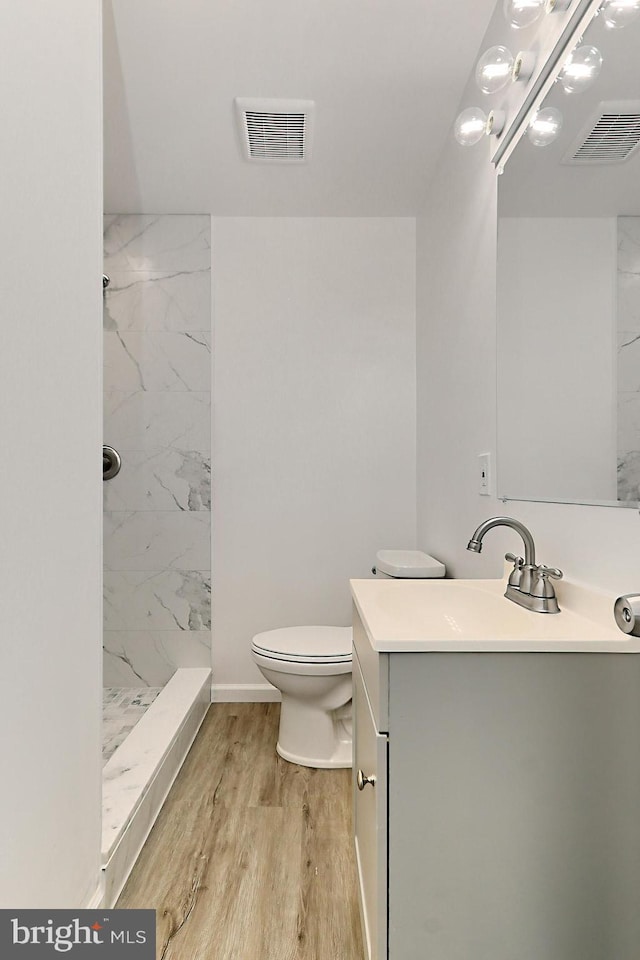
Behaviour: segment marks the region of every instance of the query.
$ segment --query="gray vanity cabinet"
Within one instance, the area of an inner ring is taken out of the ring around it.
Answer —
[[[353,655],[354,710],[354,829],[356,858],[359,885],[361,916],[367,960],[383,960],[386,956],[387,920],[387,735],[377,729],[357,655]],[[358,781],[358,777],[367,777],[368,782]]]
[[[376,651],[358,612],[354,607],[354,832],[367,960],[593,960],[638,960],[640,947],[640,658],[611,654]]]

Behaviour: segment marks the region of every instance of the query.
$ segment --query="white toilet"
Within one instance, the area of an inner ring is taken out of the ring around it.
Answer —
[[[252,644],[253,658],[266,679],[281,692],[282,701],[277,749],[278,754],[288,761],[310,767],[351,767],[352,755],[350,702],[352,694],[352,627],[302,626],[268,631],[254,636]]]
[[[267,631],[254,636],[251,647],[253,658],[265,678],[282,693],[282,701],[277,751],[285,760],[308,767],[321,768],[352,767],[352,734],[351,711],[352,681],[352,627],[298,626]],[[420,551],[378,551],[373,573],[394,578],[415,578],[444,577],[445,565]]]

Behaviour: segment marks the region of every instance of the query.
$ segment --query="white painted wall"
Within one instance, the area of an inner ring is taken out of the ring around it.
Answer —
[[[617,267],[617,223],[615,218],[500,217],[498,234],[497,337],[498,360],[497,411],[499,463],[496,475],[499,495],[524,499],[617,500],[616,374],[617,358],[616,299]],[[530,408],[525,417],[518,397],[530,399]]]
[[[415,220],[399,218],[335,219],[214,218],[212,235],[214,322],[213,474],[214,478],[213,556],[213,639],[214,697],[254,697],[265,682],[250,657],[249,644],[254,633],[282,626],[309,623],[347,625],[351,619],[348,578],[368,576],[378,549],[415,546]]]
[[[460,148],[452,137],[441,158],[440,167],[418,225],[417,255],[418,431],[418,546],[436,554],[456,577],[500,576],[503,570],[503,553],[520,545],[515,533],[493,529],[488,536],[481,557],[466,551],[466,544],[477,523],[488,517],[505,513],[523,521],[534,533],[540,561],[561,567],[569,578],[615,594],[640,588],[640,526],[636,510],[573,505],[515,502],[504,503],[477,494],[477,455],[488,450],[496,454],[496,176],[488,160],[489,145],[483,142],[473,149]],[[442,416],[432,415],[437,403]],[[523,399],[524,420],[529,408]]]
[[[4,83],[0,91],[0,109],[4,129],[0,186],[0,286],[1,290],[0,379],[2,386],[0,481],[0,635],[2,642],[2,669],[0,673],[0,728],[2,732],[2,787],[0,791],[0,907],[86,907],[96,894],[100,875],[101,673],[101,300],[101,5],[99,0],[30,0],[0,7]]]

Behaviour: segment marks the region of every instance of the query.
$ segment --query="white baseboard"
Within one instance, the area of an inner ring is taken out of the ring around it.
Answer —
[[[281,692],[269,684],[212,684],[211,693],[212,702],[281,702]]]

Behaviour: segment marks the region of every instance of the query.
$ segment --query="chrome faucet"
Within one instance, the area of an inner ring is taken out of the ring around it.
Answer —
[[[545,613],[556,613],[560,611],[551,579],[562,579],[563,573],[559,569],[547,567],[543,564],[536,564],[535,545],[530,531],[519,521],[508,517],[496,517],[487,520],[478,527],[467,545],[467,549],[476,553],[481,553],[484,535],[492,528],[498,526],[510,527],[521,535],[524,545],[524,558],[510,553],[505,554],[505,559],[515,564],[509,577],[505,597],[534,612]]]

